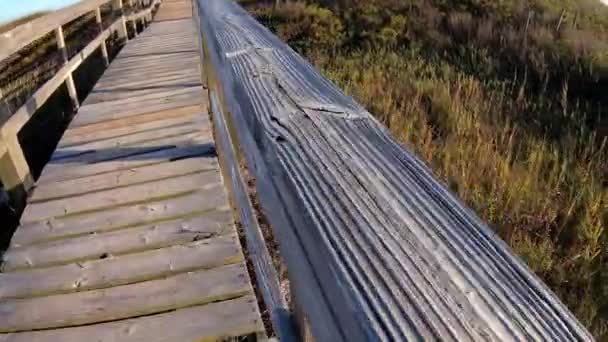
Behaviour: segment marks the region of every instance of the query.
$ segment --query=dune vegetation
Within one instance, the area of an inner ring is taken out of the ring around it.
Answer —
[[[377,116],[403,144],[423,158],[442,180],[493,227],[599,339],[608,339],[608,111],[608,7],[595,0],[466,0],[457,2],[437,0],[320,0],[307,2],[250,2],[246,4],[253,15],[319,68],[327,76]]]

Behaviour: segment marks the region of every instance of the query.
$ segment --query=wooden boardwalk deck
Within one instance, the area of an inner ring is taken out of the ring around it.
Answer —
[[[229,336],[263,335],[263,326],[247,271],[219,167],[207,111],[207,98],[201,84],[200,60],[189,0],[165,0],[161,6],[154,23],[121,51],[81,107],[78,114],[65,133],[30,197],[21,222],[4,257],[0,279],[0,341],[148,341],[185,341],[214,340]]]

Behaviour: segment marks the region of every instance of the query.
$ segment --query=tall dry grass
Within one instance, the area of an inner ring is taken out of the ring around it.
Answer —
[[[275,9],[261,5],[251,7],[252,13],[303,54],[347,92],[351,94],[388,126],[394,136],[424,159],[441,179],[492,226],[496,231],[561,298],[597,338],[608,338],[608,184],[608,143],[603,126],[605,97],[588,88],[606,89],[606,69],[601,59],[594,59],[605,43],[602,19],[586,19],[580,31],[572,22],[582,22],[587,12],[574,17],[561,8],[538,9],[488,8],[492,15],[475,16],[469,7],[447,10],[451,5],[436,1],[408,1],[377,0],[360,7],[323,6],[289,3]],[[510,21],[515,23],[505,29],[499,24]],[[530,16],[545,18],[534,23]],[[597,40],[584,40],[591,33]],[[557,7],[553,1],[543,4]]]

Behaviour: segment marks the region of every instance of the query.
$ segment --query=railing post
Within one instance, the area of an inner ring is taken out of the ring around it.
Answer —
[[[147,9],[148,7],[150,11],[147,13],[146,18],[149,23],[151,23],[153,19],[153,14],[154,8],[152,5],[152,1],[148,0],[146,0],[145,2],[145,6]]]
[[[69,59],[64,36],[62,26],[55,29],[57,45],[58,49],[61,51],[63,59],[64,65],[68,63]],[[76,110],[79,107],[79,103],[76,89],[74,81],[73,82],[72,72],[70,71],[67,76],[65,80],[69,95]]]
[[[105,66],[109,66],[109,58],[105,39],[103,39],[100,45],[101,51],[104,61]],[[96,22],[99,26],[100,34],[104,31],[101,14],[101,10],[98,6],[95,11]]]
[[[122,0],[114,0],[112,7],[114,13],[119,12],[121,17],[121,24],[118,30],[118,36],[125,39],[125,41],[128,41],[128,30],[127,32],[125,13],[124,14],[123,4]]]
[[[17,132],[11,130],[7,127],[4,127],[0,132],[0,145],[5,145],[0,149],[5,150],[4,153],[0,153],[0,179],[2,182],[5,189],[12,192],[22,186],[24,191],[26,192],[33,187],[34,182],[27,162],[23,153],[18,137]]]

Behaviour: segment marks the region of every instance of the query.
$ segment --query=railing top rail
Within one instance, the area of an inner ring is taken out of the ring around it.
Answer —
[[[94,10],[100,6],[113,0],[86,0],[60,10],[49,13],[18,26],[6,32],[0,34],[0,61],[1,61],[50,32],[63,25],[85,14]]]
[[[212,110],[224,116],[255,179],[260,202],[279,242],[281,255],[285,258],[296,301],[309,321],[316,339],[320,341],[444,340],[592,340],[591,335],[530,269],[478,218],[439,182],[422,162],[396,142],[374,117],[319,73],[312,66],[234,3],[226,0],[197,0],[205,55]]]

